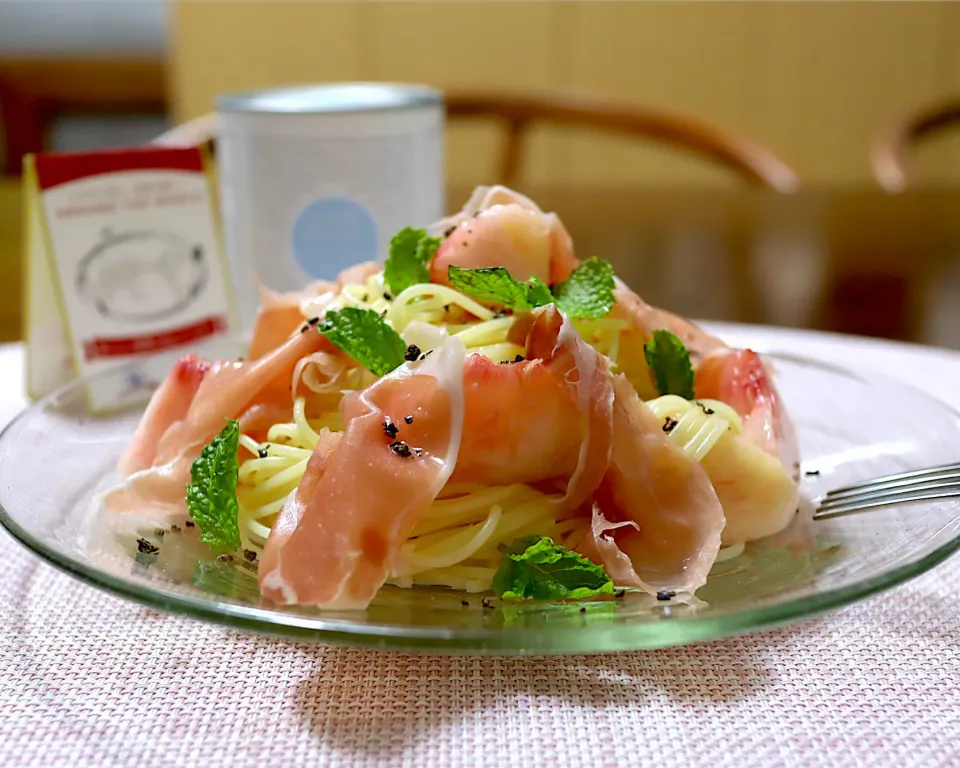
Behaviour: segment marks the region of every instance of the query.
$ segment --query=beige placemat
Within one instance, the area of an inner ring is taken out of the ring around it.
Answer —
[[[534,658],[415,656],[310,645],[256,636],[151,611],[94,590],[41,563],[7,535],[0,532],[0,766],[170,766],[454,766],[629,765],[734,767],[787,765],[958,766],[960,756],[960,557],[893,591],[828,616],[785,629],[684,648],[613,655]]]

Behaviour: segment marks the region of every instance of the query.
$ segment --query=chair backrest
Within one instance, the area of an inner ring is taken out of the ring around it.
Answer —
[[[520,171],[526,130],[532,125],[545,123],[628,135],[680,148],[715,161],[734,172],[746,181],[780,192],[793,192],[799,187],[799,176],[779,158],[751,140],[720,129],[693,117],[662,110],[615,103],[592,97],[557,95],[535,95],[491,92],[450,92],[446,97],[448,115],[452,118],[488,117],[503,121],[506,129],[500,160],[497,181],[510,186],[516,182]]]
[[[445,94],[447,113],[450,119],[489,118],[505,123],[506,132],[495,182],[510,186],[516,184],[521,168],[526,130],[533,124],[547,123],[630,135],[681,148],[716,161],[749,182],[780,192],[792,192],[799,188],[799,176],[785,163],[753,141],[719,129],[694,118],[674,113],[613,103],[593,98],[553,95],[547,96],[507,93],[450,91]],[[215,140],[215,121],[213,115],[206,115],[177,127],[157,138],[156,144],[195,144]]]
[[[881,187],[889,192],[900,192],[908,186],[913,175],[912,149],[919,141],[952,126],[960,127],[960,98],[953,98],[934,104],[927,104],[913,110],[881,134],[874,143],[871,152],[871,163],[874,175]]]

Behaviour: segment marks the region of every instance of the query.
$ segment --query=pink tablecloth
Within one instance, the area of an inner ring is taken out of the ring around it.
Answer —
[[[0,766],[24,766],[399,765],[410,766],[549,765],[764,766],[783,765],[960,766],[960,557],[892,591],[843,610],[784,629],[684,648],[593,657],[511,658],[412,656],[326,647],[263,638],[150,611],[86,587],[40,562],[5,535],[0,538]],[[960,406],[960,354],[811,334],[718,326],[732,340],[797,352],[886,371]],[[23,402],[15,369],[23,363],[19,348],[0,349],[0,413],[8,414]]]

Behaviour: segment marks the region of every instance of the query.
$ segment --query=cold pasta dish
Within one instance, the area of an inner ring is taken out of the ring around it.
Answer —
[[[754,351],[734,349],[675,314],[650,306],[616,277],[610,263],[595,257],[580,261],[559,218],[505,187],[481,187],[460,212],[422,230],[406,228],[393,237],[385,264],[362,264],[292,295],[265,290],[247,354],[241,361],[181,359],[155,392],[118,467],[125,480],[105,497],[112,511],[157,510],[196,532],[214,552],[256,578],[262,597],[277,604],[363,610],[385,585],[442,587],[514,600],[602,599],[633,588],[665,600],[693,596],[717,560],[788,527],[798,504],[796,441],[766,365]]]

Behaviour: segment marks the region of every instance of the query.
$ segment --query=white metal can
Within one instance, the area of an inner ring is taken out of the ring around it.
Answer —
[[[442,93],[426,86],[384,83],[342,83],[304,86],[222,96],[218,103],[218,156],[226,249],[233,269],[244,332],[250,332],[258,303],[256,280],[276,290],[297,290],[310,280],[332,278],[344,267],[365,260],[383,261],[391,237],[404,226],[424,227],[442,216],[444,200],[443,155],[444,106]]]

